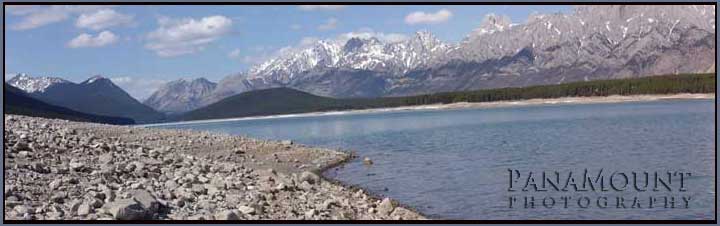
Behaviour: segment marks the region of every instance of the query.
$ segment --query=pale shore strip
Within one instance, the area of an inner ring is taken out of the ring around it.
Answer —
[[[697,99],[715,99],[715,93],[704,93],[700,94],[682,93],[683,94],[659,95],[636,95],[626,96],[616,95],[601,97],[570,97],[543,99],[534,99],[510,101],[478,102],[462,102],[447,104],[439,104],[408,106],[387,108],[380,108],[353,110],[302,113],[298,114],[287,114],[264,116],[243,117],[220,119],[200,120],[138,125],[140,127],[148,127],[195,124],[226,122],[269,119],[308,117],[313,117],[335,115],[362,114],[388,112],[434,110],[465,109],[490,108],[515,107],[522,106],[549,105],[578,104],[592,104],[653,101],[668,100]]]

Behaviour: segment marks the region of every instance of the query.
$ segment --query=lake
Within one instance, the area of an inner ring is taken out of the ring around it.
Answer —
[[[274,140],[289,139],[302,144],[356,151],[361,158],[326,172],[325,176],[362,187],[378,195],[387,196],[413,207],[432,218],[493,220],[500,219],[714,219],[715,189],[715,117],[714,100],[666,100],[664,101],[603,104],[551,105],[479,109],[426,110],[279,118],[171,125],[161,127],[212,131]],[[581,180],[583,171],[609,176],[615,171],[627,176],[633,172],[665,175],[669,172],[689,173],[680,181],[677,175],[668,180],[670,189],[640,191],[635,189],[596,191],[521,190],[527,181],[519,178],[511,190],[511,170],[538,175],[536,182],[544,181],[538,176],[543,172],[557,172],[562,175],[574,174]],[[370,166],[362,165],[362,157],[370,157],[375,163]],[[512,196],[517,199],[510,209]],[[685,187],[681,190],[677,189],[681,182]]]

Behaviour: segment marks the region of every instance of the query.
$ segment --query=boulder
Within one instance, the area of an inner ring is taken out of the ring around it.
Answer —
[[[300,178],[299,177],[300,182],[307,182],[311,184],[316,184],[320,183],[320,177],[316,174],[312,172],[306,171],[305,171],[301,173]]]
[[[378,213],[382,215],[387,216],[395,209],[395,207],[392,201],[388,198],[384,198],[378,206],[377,209]]]
[[[109,209],[114,218],[120,220],[139,220],[146,219],[147,212],[140,203],[133,199],[120,199],[109,204],[110,208]]]
[[[158,212],[160,208],[160,202],[157,201],[156,197],[146,190],[134,190],[130,192],[132,198],[142,205],[142,206],[146,211],[148,215],[148,217],[152,217],[152,215]]]
[[[240,220],[239,213],[237,210],[226,210],[215,215],[215,220]]]
[[[251,215],[255,213],[256,212],[255,208],[243,205],[239,206],[238,205],[238,210],[242,213],[247,215]]]

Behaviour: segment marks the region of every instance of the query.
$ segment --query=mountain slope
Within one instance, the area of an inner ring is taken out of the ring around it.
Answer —
[[[64,119],[74,121],[93,122],[97,123],[116,124],[134,124],[133,120],[128,118],[112,117],[88,114],[72,110],[67,108],[51,105],[31,97],[21,90],[15,87],[5,84],[3,93],[4,97],[4,104],[3,108],[5,114],[14,114],[48,118]]]
[[[131,118],[138,123],[155,122],[162,120],[165,116],[149,107],[144,105],[133,98],[123,90],[108,79],[100,76],[95,76],[79,84],[66,81],[53,83],[45,87],[41,90],[27,91],[30,96],[50,104],[68,108],[73,110],[90,114],[102,115]],[[12,85],[23,79],[17,79],[13,78],[7,82]],[[36,78],[30,77],[31,80],[47,80],[42,77]]]
[[[264,115],[298,113],[312,111],[324,111],[336,109],[338,103],[335,99],[313,95],[308,93],[288,88],[273,88],[242,93],[226,98],[218,102],[193,111],[188,112],[173,119],[185,121],[189,120],[210,119],[240,117]]]
[[[201,98],[208,95],[216,88],[217,84],[211,82],[204,78],[199,78],[190,81],[183,79],[172,81],[166,84],[153,93],[150,97],[143,102],[146,105],[151,107],[156,110],[171,114],[181,113],[198,108],[201,104]]]

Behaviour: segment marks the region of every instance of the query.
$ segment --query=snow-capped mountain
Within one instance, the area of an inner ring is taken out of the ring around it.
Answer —
[[[443,43],[429,32],[425,31],[419,31],[412,38],[398,42],[385,43],[374,37],[367,38],[361,37],[353,37],[344,42],[337,40],[320,40],[307,48],[291,50],[277,58],[271,59],[250,69],[246,76],[250,80],[259,78],[284,83],[288,82],[296,75],[317,68],[336,68],[361,70],[405,72],[427,63],[434,55],[442,53],[450,49],[449,45]]]
[[[356,37],[345,39],[321,40],[285,51],[277,57],[254,66],[250,70],[223,78],[210,94],[202,98],[200,106],[210,104],[232,95],[247,91],[277,87],[291,87],[322,96],[351,97],[392,96],[452,91],[562,83],[566,82],[683,73],[705,72],[714,66],[715,38],[715,5],[684,5],[680,6],[660,5],[590,5],[577,7],[573,13],[533,14],[524,22],[514,23],[506,16],[490,14],[459,43],[444,43],[425,30],[401,41],[385,42],[375,37]]]
[[[49,87],[55,84],[66,83],[70,83],[70,82],[61,78],[55,77],[33,77],[25,73],[19,73],[8,81],[7,83],[28,93],[40,93],[44,92]]]
[[[442,42],[429,32],[425,31],[419,31],[413,36],[405,40],[393,42],[384,42],[374,37],[353,37],[346,40],[320,40],[305,48],[289,50],[280,56],[253,67],[248,72],[229,76],[221,81],[215,91],[205,98],[202,105],[206,105],[232,95],[242,92],[257,89],[287,86],[298,87],[305,87],[313,90],[315,94],[330,96],[377,96],[383,92],[384,87],[367,87],[373,91],[346,89],[350,81],[354,83],[361,82],[360,86],[365,86],[365,83],[380,84],[385,79],[394,79],[409,71],[425,66],[435,58],[443,56],[455,47]],[[360,78],[342,78],[350,74],[371,72],[380,77],[367,80]],[[339,73],[343,75],[327,79],[319,78],[329,75],[328,73]],[[336,83],[346,83],[344,87]],[[324,86],[315,88],[312,86]]]
[[[175,113],[188,111],[196,108],[200,106],[200,99],[210,94],[215,89],[217,84],[209,81],[203,77],[191,80],[181,79],[169,82],[155,92],[147,99],[142,103],[159,111],[169,113]]]

